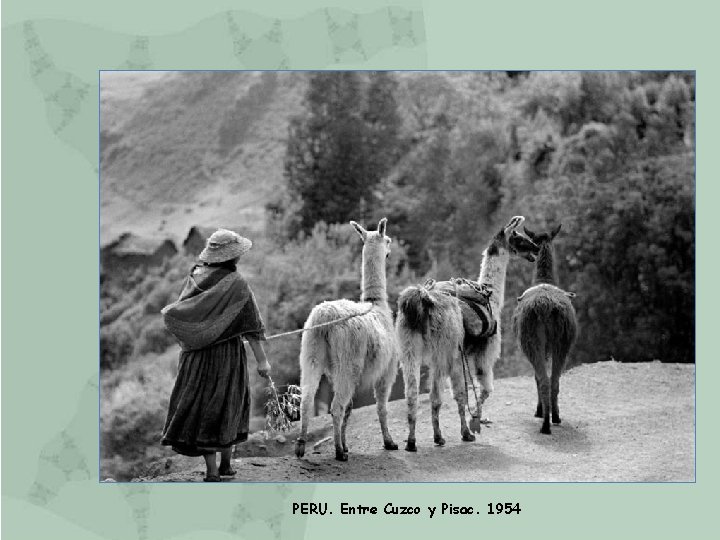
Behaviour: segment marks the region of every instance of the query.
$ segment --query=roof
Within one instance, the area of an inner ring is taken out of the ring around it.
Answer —
[[[165,238],[154,238],[142,237],[135,234],[126,232],[122,234],[114,241],[103,248],[103,250],[107,250],[118,256],[133,255],[152,255],[163,246],[168,244],[176,251],[178,250],[172,240]]]
[[[184,241],[183,242],[183,246],[186,246],[190,240],[192,236],[196,234],[201,237],[204,241],[208,239],[211,234],[217,230],[217,229],[213,227],[198,226],[194,226],[190,228],[190,229]]]

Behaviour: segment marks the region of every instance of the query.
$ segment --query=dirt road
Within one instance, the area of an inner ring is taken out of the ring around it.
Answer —
[[[539,434],[541,420],[533,417],[536,401],[535,381],[531,376],[497,380],[494,393],[486,404],[484,412],[492,421],[473,442],[461,442],[456,406],[449,393],[445,392],[440,424],[447,442],[443,448],[433,444],[428,395],[424,393],[419,401],[417,439],[418,453],[404,452],[404,440],[407,434],[405,401],[389,403],[389,428],[401,450],[384,451],[374,405],[355,410],[348,426],[349,462],[335,462],[333,441],[322,443],[314,453],[312,444],[332,434],[329,414],[311,421],[312,436],[305,459],[297,459],[292,452],[297,430],[285,435],[285,442],[268,441],[265,448],[255,446],[244,451],[255,454],[235,461],[238,476],[232,481],[370,482],[455,481],[460,482],[541,481],[694,481],[695,434],[694,365],[662,364],[658,362],[639,364],[606,362],[578,367],[567,372],[561,380],[560,405],[562,425],[552,427],[552,435]],[[204,473],[201,460],[178,457],[156,466],[142,481],[201,481]]]

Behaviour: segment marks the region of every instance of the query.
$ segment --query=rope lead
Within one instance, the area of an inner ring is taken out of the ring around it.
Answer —
[[[462,362],[463,373],[465,385],[466,393],[468,385],[467,380],[467,372],[469,372],[469,367],[467,363],[467,358],[464,352],[464,349],[461,345],[459,348],[461,354]],[[477,412],[477,407],[479,401],[475,386],[474,381],[471,376],[471,383],[476,402],[476,412],[473,413],[469,405],[469,399],[466,403],[466,406],[471,417],[475,417]]]
[[[276,339],[300,333],[322,327],[329,326],[341,323],[356,317],[363,316],[369,313],[374,309],[374,306],[370,306],[365,312],[348,315],[339,319],[318,324],[307,328],[303,328],[266,337],[265,341],[270,341]]]

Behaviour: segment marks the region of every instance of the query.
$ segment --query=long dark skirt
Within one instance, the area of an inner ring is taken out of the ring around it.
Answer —
[[[247,439],[249,426],[250,400],[246,354],[241,338],[237,337],[200,350],[181,352],[179,364],[179,372],[170,399],[169,407],[162,438],[162,445],[171,445],[176,452],[189,456],[199,456],[226,448]]]

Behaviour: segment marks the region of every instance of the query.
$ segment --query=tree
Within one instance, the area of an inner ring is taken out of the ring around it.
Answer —
[[[366,150],[368,154],[368,180],[374,187],[397,161],[402,149],[400,137],[401,121],[396,100],[397,82],[394,76],[388,72],[374,72],[369,74],[369,81],[365,108],[362,116],[366,126]]]
[[[395,81],[390,74],[380,73],[371,75],[366,100],[360,75],[354,72],[322,72],[309,75],[309,84],[305,99],[306,113],[291,120],[285,163],[285,172],[289,193],[298,205],[299,230],[309,233],[317,222],[335,223],[355,219],[365,219],[372,210],[374,188],[396,159],[396,141],[400,124],[394,98]]]
[[[450,157],[449,128],[445,125],[428,132],[423,140],[417,143],[413,147],[383,183],[383,197],[380,208],[391,224],[395,235],[407,242],[409,262],[412,268],[426,270],[430,263],[447,256],[448,219],[452,213],[450,178],[448,172]]]
[[[610,359],[632,362],[657,359],[668,362],[694,362],[694,313],[695,287],[694,226],[693,81],[678,73],[646,77],[644,74],[584,74],[571,86],[565,86],[553,78],[530,78],[530,83],[544,85],[521,102],[517,146],[523,148],[519,160],[509,159],[503,171],[502,185],[504,213],[526,215],[529,228],[541,230],[562,221],[564,230],[558,238],[560,285],[578,294],[575,303],[582,332],[572,355],[575,363]],[[541,134],[537,120],[545,116],[560,127],[551,133],[557,144],[546,174],[532,175],[534,153],[527,151],[529,144]],[[529,280],[526,270],[519,266],[508,273],[507,294],[524,290]],[[512,351],[515,344],[504,342],[505,351]]]
[[[557,239],[559,280],[562,287],[577,293],[576,307],[582,333],[573,354],[575,363],[601,360],[638,361],[658,359],[669,362],[694,362],[694,333],[695,269],[694,246],[693,155],[653,157],[633,162],[601,182],[590,172],[548,179],[541,191],[523,202],[523,213],[534,218],[531,228],[539,230],[562,221],[564,231]]]

